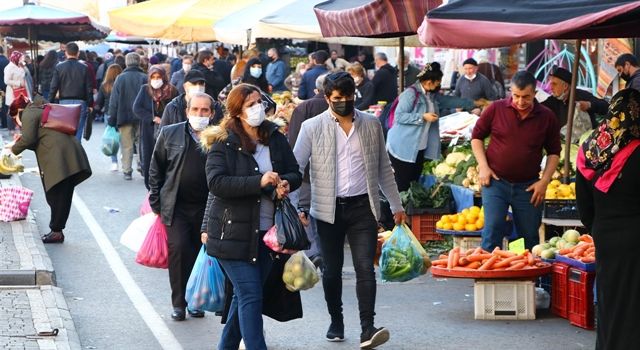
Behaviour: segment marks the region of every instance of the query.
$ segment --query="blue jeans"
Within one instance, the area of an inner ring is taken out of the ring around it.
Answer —
[[[63,105],[76,104],[81,104],[81,110],[79,123],[76,134],[76,140],[81,141],[84,131],[85,126],[87,121],[87,108],[86,101],[82,100],[66,99],[62,99],[58,102]]]
[[[530,249],[539,242],[538,230],[541,223],[542,213],[542,205],[536,207],[530,202],[533,192],[527,192],[526,188],[538,180],[536,180],[525,183],[513,183],[503,180],[496,180],[492,179],[490,186],[482,188],[482,200],[484,211],[485,224],[482,234],[482,248],[488,251],[492,251],[496,246],[501,247],[503,239],[507,231],[507,224],[505,220],[510,205],[513,213],[513,219],[519,236],[525,238],[525,247]]]
[[[233,285],[234,293],[227,320],[218,348],[220,350],[237,350],[241,339],[244,339],[246,348],[253,350],[267,350],[263,332],[263,321],[262,317],[263,299],[263,285],[271,269],[272,261],[268,249],[260,238],[258,246],[258,261],[254,264],[241,260],[218,259],[221,265]]]

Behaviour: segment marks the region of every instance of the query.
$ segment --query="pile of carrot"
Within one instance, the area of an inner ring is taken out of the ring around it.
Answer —
[[[595,263],[595,246],[593,242],[593,239],[590,235],[586,234],[580,236],[580,242],[576,245],[569,248],[559,249],[558,254],[562,255],[568,258],[574,259],[582,262],[583,263]]]
[[[517,254],[513,252],[502,250],[497,247],[491,252],[488,252],[479,247],[474,249],[470,249],[463,252],[459,247],[455,247],[445,255],[440,255],[438,260],[432,261],[432,265],[444,268],[458,270],[478,271],[499,270],[516,270],[531,269],[539,267],[542,263],[540,259],[536,258],[527,250],[522,254]]]

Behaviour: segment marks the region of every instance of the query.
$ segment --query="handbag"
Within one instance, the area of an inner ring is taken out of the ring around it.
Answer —
[[[70,135],[75,135],[77,130],[80,118],[81,106],[80,104],[63,105],[57,104],[46,104],[42,115],[41,122],[42,127],[52,129]]]
[[[27,89],[24,87],[15,87],[17,88],[13,88],[13,94],[14,100],[19,98],[21,96],[28,97]]]
[[[25,219],[27,217],[28,211],[31,201],[33,195],[33,191],[24,187],[18,186],[12,186],[10,187],[4,187],[0,188],[0,221],[8,222]]]

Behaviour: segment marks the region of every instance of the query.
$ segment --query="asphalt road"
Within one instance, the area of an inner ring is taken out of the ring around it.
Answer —
[[[146,193],[141,176],[134,172],[134,181],[124,181],[121,173],[109,172],[110,159],[100,153],[100,140],[104,125],[95,123],[93,140],[83,143],[91,161],[93,176],[77,188],[73,207],[65,232],[66,239],[63,245],[46,245],[56,271],[58,285],[63,289],[84,349],[215,349],[222,329],[219,318],[209,313],[202,319],[188,319],[183,322],[173,322],[169,316],[171,311],[170,290],[167,271],[145,267],[135,263],[135,254],[119,243],[120,235],[139,214],[139,207]],[[572,326],[566,320],[553,316],[546,310],[538,310],[538,319],[531,321],[474,321],[473,281],[465,279],[436,279],[427,275],[406,283],[378,283],[376,325],[387,327],[391,333],[391,340],[380,348],[389,349],[563,349],[593,349],[595,344],[595,333]],[[321,286],[303,292],[304,319],[283,323],[265,318],[266,339],[269,349],[358,349],[360,331],[355,293],[355,278],[350,258],[346,258],[343,297],[345,306],[346,341],[342,343],[328,343],[323,338],[329,323]],[[40,180],[35,172],[27,172],[20,177],[24,185],[36,191],[31,205],[42,233],[48,232],[49,210],[44,197]],[[36,166],[34,153],[26,151],[23,160],[28,169]],[[117,208],[118,212],[111,212],[106,208]]]

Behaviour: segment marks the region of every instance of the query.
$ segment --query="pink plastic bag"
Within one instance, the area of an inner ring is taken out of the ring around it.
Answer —
[[[18,186],[13,186],[9,187],[4,187],[0,188],[0,220],[6,222],[21,220],[26,218],[30,204],[33,195],[33,191],[24,187]]]
[[[147,214],[152,212],[152,208],[150,207],[149,198],[149,194],[148,192],[140,208],[140,215],[143,216]]]
[[[277,239],[277,228],[274,224],[266,233],[263,238],[265,245],[273,251],[279,253],[289,254],[293,254],[297,252],[296,250],[287,249],[283,249],[279,243]]]
[[[149,230],[144,241],[137,254],[136,258],[136,262],[145,266],[159,268],[168,268],[168,253],[167,234],[166,229],[159,215],[156,220]]]

